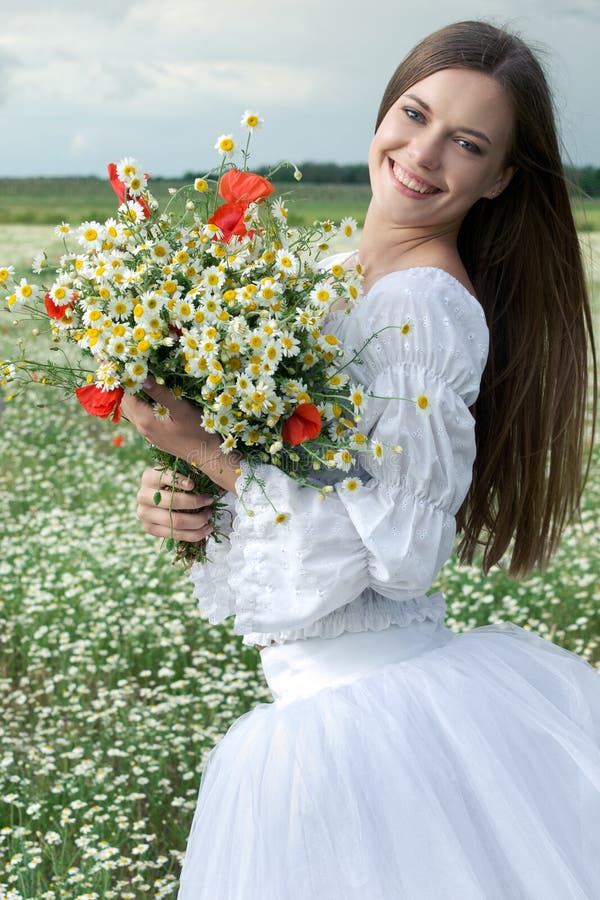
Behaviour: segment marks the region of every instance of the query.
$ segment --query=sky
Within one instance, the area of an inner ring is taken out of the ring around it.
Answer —
[[[566,154],[575,165],[600,165],[600,97],[598,89],[600,33],[600,4],[595,0],[401,0],[106,0],[94,4],[65,0],[0,0],[2,27],[0,33],[0,176],[104,175],[107,162],[133,155],[149,173],[173,177],[187,172],[202,173],[216,164],[215,140],[226,132],[241,140],[240,116],[248,108],[264,117],[264,127],[252,137],[251,165],[271,164],[282,159],[365,163],[381,93],[398,62],[424,35],[455,20],[481,18],[510,27],[540,51],[553,88]]]

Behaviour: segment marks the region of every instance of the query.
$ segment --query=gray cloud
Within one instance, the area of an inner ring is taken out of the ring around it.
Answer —
[[[457,19],[486,17],[501,24],[506,23],[548,50],[547,62],[556,93],[568,151],[576,161],[600,163],[600,122],[589,72],[594,70],[600,38],[598,0],[540,0],[420,0],[417,8],[391,0],[348,0],[303,0],[302,4],[283,5],[280,0],[229,0],[219,3],[209,0],[107,0],[97,4],[77,4],[72,0],[54,0],[51,10],[43,0],[20,0],[14,11],[4,12],[0,48],[0,87],[5,127],[14,131],[23,126],[33,134],[43,121],[55,134],[50,146],[4,144],[2,164],[6,173],[24,174],[103,171],[106,159],[137,154],[154,172],[172,174],[201,167],[212,160],[212,147],[217,134],[236,130],[242,109],[256,106],[267,121],[264,131],[255,137],[253,161],[258,164],[295,154],[297,161],[309,158],[359,161],[365,158],[381,93],[398,60],[426,33]]]

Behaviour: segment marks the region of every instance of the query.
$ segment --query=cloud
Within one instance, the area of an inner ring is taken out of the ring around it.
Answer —
[[[421,0],[417,8],[399,6],[397,0],[371,0],[366,15],[364,0],[309,0],[285,6],[280,0],[168,0],[105,0],[96,4],[76,4],[71,0],[21,0],[4,14],[0,43],[0,95],[6,129],[53,129],[55,149],[46,147],[39,166],[64,166],[76,158],[97,167],[100,152],[155,154],[156,171],[176,172],[213,144],[217,133],[236,130],[241,110],[256,106],[268,124],[257,143],[257,152],[272,159],[286,155],[353,161],[364,159],[381,94],[397,63],[424,34],[457,19],[485,17],[513,28],[549,49],[549,68],[557,90],[558,107],[566,112],[568,141],[582,161],[598,159],[600,127],[589,74],[595,64],[600,10],[592,0],[512,0]],[[2,164],[18,171],[24,164],[24,150],[5,145]],[[83,140],[96,128],[88,158]],[[31,145],[28,168],[41,150]]]
[[[5,104],[14,92],[13,83],[13,76],[15,71],[20,65],[13,53],[7,50],[0,44],[0,105]]]

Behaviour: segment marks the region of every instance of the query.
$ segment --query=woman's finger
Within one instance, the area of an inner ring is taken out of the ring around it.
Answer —
[[[187,531],[196,531],[208,524],[211,518],[210,511],[190,513],[153,508],[139,504],[137,511],[138,518],[144,523],[155,525],[168,526],[180,532]]]
[[[192,490],[194,486],[194,482],[190,478],[178,473],[174,473],[167,469],[163,469],[159,467],[145,468],[142,477],[142,484],[155,490],[165,486],[170,487],[174,485],[180,490]]]
[[[213,500],[209,495],[203,494],[194,494],[187,492],[172,491],[169,489],[154,489],[142,486],[138,492],[137,499],[139,504],[151,507],[157,507],[166,509],[192,511],[203,509],[212,506]]]
[[[149,524],[143,524],[144,531],[152,536],[162,538],[172,538],[177,541],[183,541],[187,543],[194,543],[199,542],[209,536],[212,531],[211,526],[206,526],[201,529],[190,531],[178,531],[168,526]]]

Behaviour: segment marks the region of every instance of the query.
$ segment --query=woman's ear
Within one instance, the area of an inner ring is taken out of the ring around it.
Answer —
[[[502,170],[491,188],[486,192],[482,196],[488,199],[493,199],[500,195],[509,183],[514,175],[516,170],[516,166],[509,166]]]

